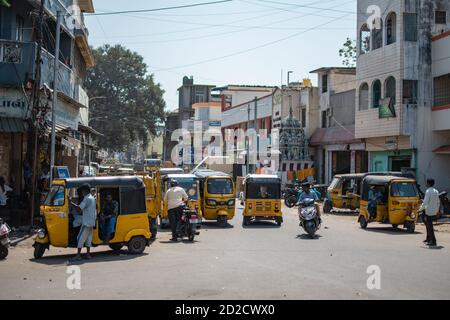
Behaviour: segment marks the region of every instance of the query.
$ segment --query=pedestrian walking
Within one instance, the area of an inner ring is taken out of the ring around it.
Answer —
[[[427,234],[426,241],[425,239],[424,243],[429,246],[436,246],[437,242],[435,236],[433,224],[433,220],[435,220],[438,214],[440,207],[439,191],[434,188],[435,183],[434,179],[427,179],[427,188],[424,199],[419,211],[423,213],[423,220],[426,226]]]
[[[82,223],[77,239],[77,256],[72,260],[76,261],[81,260],[81,252],[83,247],[87,248],[86,258],[91,260],[90,249],[92,245],[93,230],[94,226],[95,228],[97,215],[96,208],[96,202],[95,198],[91,195],[91,187],[87,184],[80,187],[80,192],[83,198],[83,199],[79,205],[73,202],[71,204],[75,209],[78,213],[82,212]]]
[[[188,200],[188,196],[184,189],[179,186],[177,180],[172,180],[170,184],[171,188],[167,190],[164,201],[168,204],[168,211],[170,226],[171,224],[172,237],[171,241],[178,241],[178,228],[186,201]]]

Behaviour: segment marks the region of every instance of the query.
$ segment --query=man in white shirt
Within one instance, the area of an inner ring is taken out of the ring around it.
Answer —
[[[8,197],[8,193],[13,191],[13,190],[10,186],[6,184],[6,181],[4,177],[0,177],[0,206],[4,206],[3,207],[7,205]]]
[[[433,225],[433,220],[437,217],[440,207],[439,191],[434,188],[435,183],[434,179],[427,179],[427,188],[423,202],[419,210],[420,212],[424,212],[424,222],[426,226],[427,232],[427,237],[424,243],[430,246],[436,246],[437,242],[435,237]]]
[[[91,260],[90,249],[92,244],[93,230],[96,224],[97,214],[96,206],[96,202],[95,198],[91,195],[91,187],[88,185],[83,185],[80,189],[83,198],[82,202],[78,205],[72,202],[72,206],[78,211],[76,212],[82,212],[82,225],[79,233],[77,239],[78,243],[77,248],[77,254],[74,260],[81,260],[81,252],[83,247],[87,248],[86,258]]]
[[[183,212],[183,208],[185,204],[188,199],[188,196],[184,189],[178,186],[178,182],[176,180],[172,180],[170,183],[171,188],[167,190],[164,200],[168,205],[168,211],[170,226],[171,224],[172,237],[171,241],[178,241],[178,225],[180,220]]]

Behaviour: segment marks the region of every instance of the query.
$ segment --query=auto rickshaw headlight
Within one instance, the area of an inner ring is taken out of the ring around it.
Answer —
[[[410,216],[413,220],[414,219],[416,218],[416,214],[415,213],[411,213]]]
[[[44,239],[46,237],[46,233],[44,229],[40,229],[37,233],[38,238],[40,239]]]
[[[215,206],[217,205],[217,201],[213,199],[207,199],[206,203],[211,206]]]
[[[230,199],[227,204],[229,206],[234,206],[235,204],[235,200],[234,199]]]

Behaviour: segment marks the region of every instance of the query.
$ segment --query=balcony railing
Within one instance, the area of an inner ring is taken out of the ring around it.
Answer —
[[[20,87],[26,83],[26,81],[35,79],[35,60],[37,47],[36,43],[26,42],[20,42],[5,40],[0,40],[0,85],[7,86],[16,86]],[[60,61],[58,71],[58,90],[68,97],[84,105],[86,102],[86,96],[81,86],[82,81],[76,77],[71,68]],[[54,56],[43,48],[42,50],[41,85],[46,84],[50,87],[53,88],[54,64]]]

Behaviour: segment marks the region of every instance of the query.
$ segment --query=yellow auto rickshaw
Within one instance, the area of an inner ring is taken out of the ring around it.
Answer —
[[[416,180],[408,178],[393,176],[377,176],[367,175],[362,182],[362,194],[360,204],[360,213],[358,218],[361,228],[366,229],[369,223],[373,222],[388,223],[395,228],[402,224],[411,234],[415,231],[415,226],[418,219],[418,212],[420,205],[420,198]]]
[[[149,244],[151,233],[149,229],[148,215],[146,205],[145,185],[142,180],[134,176],[122,176],[118,177],[75,178],[54,181],[48,194],[40,209],[44,227],[39,230],[34,240],[34,257],[39,260],[50,246],[66,248],[77,248],[77,236],[81,227],[80,216],[69,203],[81,200],[77,196],[79,188],[86,184],[97,190],[97,211],[99,214],[107,194],[112,195],[113,199],[118,202],[118,213],[110,241],[106,244],[100,231],[101,227],[98,220],[93,235],[93,246],[108,245],[112,249],[117,251],[127,244],[130,254],[141,254]]]
[[[250,224],[253,220],[274,220],[280,227],[283,221],[281,206],[281,179],[275,175],[248,175],[244,181],[244,191],[243,200],[244,204],[243,217],[243,225],[246,226]]]
[[[366,175],[367,174],[345,174],[341,175],[336,175],[327,190],[327,195],[324,201],[323,209],[324,213],[330,213],[333,208],[344,209],[350,209],[352,210],[359,209],[360,203],[360,194],[361,182]]]
[[[170,189],[170,183],[172,180],[176,180],[180,186],[185,190],[189,198],[188,203],[188,207],[192,210],[196,210],[201,222],[202,217],[201,206],[201,202],[198,178],[192,174],[168,174],[163,177],[162,185],[163,187],[162,197],[163,201],[163,207],[160,218],[160,224],[161,228],[165,228],[169,226],[168,209],[168,205],[166,201],[164,201],[164,196],[167,190]]]
[[[226,173],[209,170],[199,170],[194,173],[199,180],[200,186],[200,192],[202,213],[205,220],[216,220],[219,226],[223,227],[227,226],[229,220],[233,219],[235,212],[235,189],[232,177]]]

